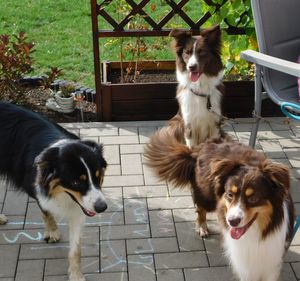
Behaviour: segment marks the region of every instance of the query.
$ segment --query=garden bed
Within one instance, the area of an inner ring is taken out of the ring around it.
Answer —
[[[100,95],[96,96],[97,112],[98,120],[107,121],[122,121],[145,120],[163,120],[171,118],[177,112],[178,108],[176,97],[176,90],[177,84],[175,74],[175,61],[157,61],[153,62],[140,62],[137,68],[139,72],[134,81],[134,75],[129,75],[126,79],[128,83],[120,83],[121,77],[120,62],[102,63],[103,82],[100,87]],[[231,118],[248,117],[252,117],[254,105],[254,81],[224,81],[226,91],[223,97],[222,107],[224,115]],[[263,101],[263,116],[282,116],[279,108],[270,100]],[[132,67],[132,63],[126,62],[122,62],[123,76],[125,78],[129,66]]]
[[[95,103],[87,101],[82,101],[82,107],[83,115],[84,119],[82,120],[78,103],[73,113],[66,114],[47,109],[45,105],[47,100],[51,95],[51,89],[45,89],[42,87],[34,86],[36,87],[27,87],[25,95],[25,102],[21,105],[24,107],[34,111],[42,115],[52,121],[58,123],[64,123],[83,122],[81,121],[88,122],[96,122],[96,107]],[[10,98],[4,98],[7,102]]]

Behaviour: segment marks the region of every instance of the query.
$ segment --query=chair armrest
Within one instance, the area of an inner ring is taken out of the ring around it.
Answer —
[[[300,77],[300,64],[281,59],[267,55],[251,50],[248,50],[241,52],[241,58],[247,61],[266,67],[282,72],[298,77]]]

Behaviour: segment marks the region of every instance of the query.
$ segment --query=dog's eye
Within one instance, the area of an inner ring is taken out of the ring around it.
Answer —
[[[226,195],[226,197],[228,201],[232,201],[234,197],[233,193],[229,192],[227,192]]]
[[[192,51],[190,50],[184,50],[184,55],[191,55],[192,53]]]
[[[77,190],[79,190],[85,187],[86,186],[86,182],[81,180],[75,180],[71,182],[72,189]]]
[[[74,180],[71,184],[73,185],[71,186],[78,187],[81,183],[82,182],[78,180]]]
[[[251,196],[247,199],[250,204],[256,204],[259,200],[259,198],[257,196],[253,195]]]

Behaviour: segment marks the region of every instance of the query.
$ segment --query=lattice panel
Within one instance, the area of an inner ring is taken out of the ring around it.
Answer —
[[[138,1],[130,0],[105,0],[98,4],[96,0],[91,0],[95,2],[96,9],[95,14],[98,18],[99,26],[99,37],[114,37],[137,36],[161,36],[168,35],[173,26],[172,25],[173,18],[179,19],[181,23],[181,28],[183,28],[191,30],[193,34],[199,33],[200,27],[204,24],[229,0],[224,0],[220,5],[212,1],[214,0],[203,0],[199,10],[201,12],[201,6],[208,6],[210,11],[202,12],[201,17],[196,19],[191,17],[185,10],[189,1],[196,1],[194,0],[161,0],[161,6],[155,6],[154,2],[150,0],[142,0]],[[228,33],[233,34],[244,34],[244,30],[230,25],[229,24]],[[125,7],[121,13],[113,13],[111,7],[118,2],[117,1]],[[163,17],[155,17],[155,9],[163,9],[162,13]],[[101,28],[103,21],[109,24],[110,28]],[[139,19],[139,25],[136,24],[138,17]],[[123,17],[116,19],[116,16]]]

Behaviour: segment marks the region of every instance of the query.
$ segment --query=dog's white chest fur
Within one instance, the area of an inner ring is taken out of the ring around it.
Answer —
[[[233,269],[241,281],[277,281],[279,277],[281,268],[283,253],[284,255],[286,238],[288,227],[288,218],[286,206],[284,204],[284,219],[282,225],[275,232],[268,236],[263,240],[261,240],[257,223],[254,223],[250,229],[238,241],[231,238],[229,231],[224,232],[224,247]]]
[[[183,73],[177,70],[177,79],[182,90],[178,93],[177,98],[180,105],[182,116],[186,127],[191,128],[192,135],[190,139],[186,139],[187,145],[191,147],[204,141],[210,137],[217,137],[219,134],[219,129],[217,124],[220,120],[221,110],[220,101],[221,103],[221,92],[216,88],[222,78],[223,72],[221,71],[218,76],[210,77],[204,74],[201,75],[197,82],[192,82],[189,80],[187,72]],[[208,98],[195,95],[192,91],[210,96],[211,109],[207,108]]]

